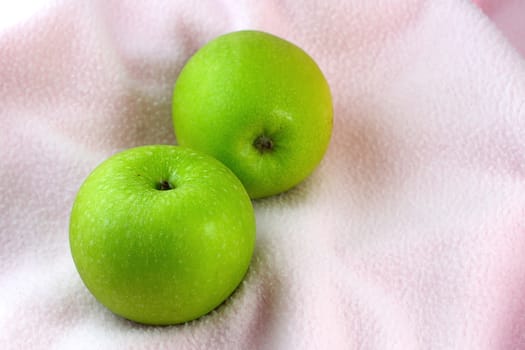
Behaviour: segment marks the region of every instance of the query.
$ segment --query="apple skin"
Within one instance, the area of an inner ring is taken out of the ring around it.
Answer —
[[[163,145],[136,147],[114,155],[97,167],[82,184],[74,203],[70,219],[70,248],[76,267],[85,285],[98,300],[115,314],[140,323],[158,325],[177,324],[195,319],[209,312],[223,302],[241,282],[249,266],[255,243],[255,219],[252,204],[241,183],[229,169],[212,157],[183,147]]]
[[[320,69],[310,56],[294,44],[267,33],[256,31],[239,31],[220,36],[204,46],[192,56],[182,70],[175,84],[172,108],[173,122],[178,143],[212,155],[230,168],[241,180],[251,198],[265,197],[288,190],[309,176],[317,166],[326,152],[332,131],[333,117],[332,100],[328,84]]]

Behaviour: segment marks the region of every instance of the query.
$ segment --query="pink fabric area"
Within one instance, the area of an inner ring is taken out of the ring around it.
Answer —
[[[522,1],[478,1],[479,7],[469,1],[449,0],[247,1],[126,1],[122,0],[56,1],[21,1],[0,3],[0,349],[525,349],[525,78]],[[318,63],[331,85],[334,105],[334,131],[328,153],[315,173],[291,192],[254,202],[257,220],[256,252],[248,275],[236,293],[223,305],[203,318],[184,325],[165,327],[143,327],[113,315],[93,298],[81,282],[69,252],[68,219],[77,188],[94,167],[115,152],[141,144],[176,144],[171,118],[171,99],[174,83],[184,63],[200,46],[218,35],[240,29],[259,29],[284,37],[306,50]]]
[[[525,57],[525,1],[519,0],[473,0],[494,22],[496,25],[508,39],[511,44],[515,46],[518,51]]]

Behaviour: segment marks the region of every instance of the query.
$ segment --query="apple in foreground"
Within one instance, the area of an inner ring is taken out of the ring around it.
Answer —
[[[239,31],[220,36],[205,45],[192,56],[182,70],[176,82],[173,95],[172,116],[178,143],[210,154],[228,166],[242,182],[251,198],[258,198],[273,195],[289,189],[308,177],[322,159],[328,146],[332,130],[333,112],[330,90],[324,75],[311,57],[294,44],[270,34],[258,31]]]
[[[140,323],[159,325],[182,323],[202,316],[221,304],[237,287],[246,273],[253,253],[255,237],[255,219],[252,204],[240,181],[226,166],[209,156],[183,147],[162,145],[136,147],[114,155],[97,167],[81,186],[74,203],[70,219],[70,247],[76,267],[85,285],[100,302],[116,314]]]

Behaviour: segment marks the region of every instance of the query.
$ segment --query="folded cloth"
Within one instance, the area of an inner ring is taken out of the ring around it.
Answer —
[[[27,0],[0,6],[0,211],[0,349],[160,349],[525,349],[525,66],[522,57],[477,6],[467,1],[448,0],[250,1],[39,1],[29,10],[19,10]],[[237,292],[217,310],[189,324],[165,327],[145,327],[117,317],[97,302],[82,284],[69,252],[68,219],[76,191],[89,172],[108,156],[123,149],[145,144],[176,143],[170,115],[172,88],[185,61],[204,43],[222,33],[246,28],[268,31],[298,44],[316,60],[330,82],[334,103],[334,133],[327,155],[315,173],[296,188],[284,194],[254,202],[257,220],[256,250],[249,273]]]
[[[519,0],[472,0],[477,4],[483,9],[483,10],[521,54],[525,56],[525,1]]]

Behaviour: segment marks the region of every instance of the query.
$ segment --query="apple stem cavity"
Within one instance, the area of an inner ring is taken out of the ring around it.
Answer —
[[[274,144],[272,139],[267,136],[263,134],[257,137],[254,142],[253,145],[261,154],[272,151],[274,147]]]
[[[157,185],[157,190],[161,190],[161,191],[174,189],[175,188],[170,182],[166,180],[161,180]]]

